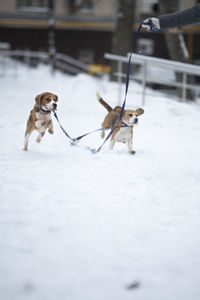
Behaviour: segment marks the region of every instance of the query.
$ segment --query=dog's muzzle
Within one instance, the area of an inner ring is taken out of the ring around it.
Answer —
[[[138,118],[135,118],[134,120],[134,124],[137,124],[138,122]]]
[[[57,104],[55,102],[53,105],[53,109],[56,110],[57,108]]]

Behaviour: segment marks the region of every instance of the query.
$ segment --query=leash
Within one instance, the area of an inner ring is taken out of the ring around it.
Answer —
[[[112,128],[116,126],[114,126],[101,128],[88,132],[82,135],[75,138],[72,138],[62,126],[55,111],[53,111],[54,115],[54,116],[56,119],[61,129],[67,137],[67,138],[71,140],[71,143],[72,145],[76,145],[80,140],[86,136],[91,134],[92,133],[100,131],[110,129],[114,129]],[[118,128],[124,127],[128,127],[128,125],[123,122],[122,125],[123,126],[118,126]]]
[[[142,24],[151,26],[149,27],[151,28],[147,31],[151,31],[155,32],[161,30],[157,28],[153,23],[150,17],[148,20],[148,23],[142,23]]]
[[[117,123],[113,128],[107,136],[102,144],[97,150],[95,149],[89,149],[93,152],[91,153],[96,153],[100,151],[104,145],[111,136],[114,131],[115,130],[122,119],[122,118],[124,111],[125,108],[127,95],[129,86],[129,82],[130,68],[132,55],[133,55],[136,44],[138,38],[142,27],[142,23],[141,22],[137,30],[136,35],[132,48],[131,53],[130,52],[128,63],[126,77],[126,83],[125,96],[124,100],[120,114],[120,115],[119,119]]]
[[[69,139],[71,140],[71,144],[74,145],[78,143],[82,138],[92,133],[103,130],[110,129],[111,129],[110,133],[107,136],[100,147],[98,149],[92,148],[94,149],[89,148],[93,154],[98,153],[111,136],[115,129],[121,127],[127,127],[129,126],[124,123],[122,123],[122,126],[118,126],[122,118],[124,111],[126,103],[126,101],[129,85],[130,70],[132,55],[133,55],[137,40],[139,36],[140,32],[142,28],[143,23],[140,23],[140,24],[136,32],[136,36],[133,44],[132,49],[130,53],[128,63],[126,75],[126,85],[124,101],[123,102],[122,107],[119,118],[116,125],[115,125],[111,127],[100,128],[87,133],[75,138],[70,137],[70,136],[62,126],[59,121],[58,117],[55,111],[53,111],[54,115],[54,116],[58,122],[59,125],[61,129],[68,138]],[[149,24],[152,29],[153,29],[154,26],[151,20],[149,20]]]
[[[72,142],[73,143],[74,143],[76,139],[71,138],[70,136],[62,126],[60,123],[60,122],[55,111],[53,111],[54,115],[54,116],[56,119],[60,127],[64,133]]]

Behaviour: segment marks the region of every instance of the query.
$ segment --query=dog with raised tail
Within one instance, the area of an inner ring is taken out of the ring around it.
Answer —
[[[135,151],[133,149],[132,143],[133,137],[133,129],[134,125],[138,123],[138,116],[142,115],[145,111],[141,108],[139,108],[135,110],[124,110],[122,118],[119,123],[121,108],[122,110],[121,106],[117,106],[113,109],[110,105],[103,100],[101,96],[97,92],[97,98],[101,105],[105,107],[108,112],[108,113],[104,119],[102,126],[103,128],[108,127],[117,126],[113,132],[110,139],[110,145],[109,147],[111,151],[114,147],[115,143],[118,142],[127,143],[128,147],[128,150],[130,154],[135,154]],[[101,133],[101,137],[104,138],[105,134],[105,133],[104,129]]]
[[[41,139],[44,135],[47,129],[50,134],[53,134],[53,123],[51,117],[51,112],[56,110],[57,108],[58,96],[52,93],[48,92],[44,92],[44,93],[37,95],[35,99],[35,103],[34,107],[31,111],[26,125],[25,137],[24,146],[23,150],[26,151],[28,150],[28,141],[31,134],[34,130],[38,131],[38,133],[39,133],[37,137],[36,142],[40,143]]]

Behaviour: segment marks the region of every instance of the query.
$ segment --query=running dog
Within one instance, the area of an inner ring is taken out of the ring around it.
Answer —
[[[53,134],[53,123],[51,117],[51,112],[57,109],[58,96],[52,93],[48,92],[43,93],[36,96],[35,101],[36,102],[33,109],[31,110],[29,118],[27,122],[25,134],[24,149],[23,147],[24,152],[28,150],[28,143],[29,137],[34,130],[38,131],[38,133],[39,133],[37,137],[36,142],[40,143],[41,139],[44,135],[47,129],[50,134]]]
[[[132,147],[133,131],[133,129],[134,125],[138,123],[138,116],[142,115],[145,111],[141,108],[140,108],[136,110],[124,110],[122,118],[123,119],[119,121],[121,109],[121,106],[116,106],[114,109],[102,99],[98,92],[97,94],[97,98],[100,103],[105,107],[108,112],[102,124],[102,128],[108,127],[117,126],[113,132],[110,139],[110,150],[112,150],[113,149],[116,142],[121,142],[126,143],[127,141],[129,153],[131,154],[135,154],[135,152]],[[101,134],[101,137],[104,138],[105,134],[105,133],[104,129]]]

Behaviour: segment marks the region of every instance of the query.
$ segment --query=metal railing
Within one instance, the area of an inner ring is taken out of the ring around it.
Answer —
[[[41,62],[48,63],[49,61],[49,55],[47,52],[43,52],[24,50],[0,50],[1,65],[4,67],[6,66],[6,62],[5,60],[7,57],[12,58],[19,58],[23,60],[27,65],[31,65],[31,60],[35,59],[38,61],[36,62]],[[54,57],[54,67],[67,73],[75,75],[81,72],[88,73],[90,69],[89,70],[89,65],[86,64],[78,60],[64,54],[58,53],[56,53]],[[3,68],[1,68],[1,73],[3,72]],[[97,75],[99,74],[95,74],[93,75]]]
[[[200,92],[200,86],[193,84],[187,84],[187,74],[194,75],[200,77],[200,66],[196,66],[192,64],[185,63],[152,57],[143,55],[133,54],[133,58],[131,64],[141,65],[142,69],[142,73],[138,77],[136,72],[136,75],[130,76],[130,78],[140,81],[142,84],[142,103],[144,106],[145,102],[146,90],[147,83],[154,83],[178,88],[182,88],[182,100],[185,101],[186,99],[186,93],[187,89],[194,90]],[[153,77],[147,77],[147,68],[152,66],[167,69],[183,74],[182,78],[182,82],[178,82],[170,80],[169,81],[163,78],[157,78],[155,81]],[[118,62],[117,72],[113,74],[116,75],[119,86],[118,95],[121,100],[122,80],[126,75],[122,72],[123,68],[123,63],[128,63],[128,55],[127,57],[106,53],[104,56],[106,59]]]

